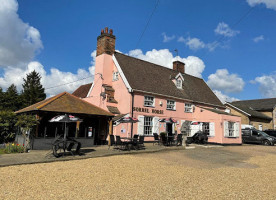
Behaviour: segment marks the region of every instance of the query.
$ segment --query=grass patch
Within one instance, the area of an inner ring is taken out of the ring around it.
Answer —
[[[6,149],[0,149],[0,154],[5,154],[4,150]]]

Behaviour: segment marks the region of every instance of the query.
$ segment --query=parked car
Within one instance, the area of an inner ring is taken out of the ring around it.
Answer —
[[[270,136],[276,137],[276,130],[265,130],[264,132],[268,134]]]
[[[267,145],[274,145],[276,142],[276,137],[270,136],[264,132],[262,131],[260,131],[254,128],[245,128],[247,129],[242,129],[242,142],[245,143],[253,143]]]

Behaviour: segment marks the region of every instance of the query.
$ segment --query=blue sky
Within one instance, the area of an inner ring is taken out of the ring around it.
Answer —
[[[219,97],[221,100],[250,99],[276,97],[276,59],[275,55],[276,45],[276,0],[192,0],[178,1],[160,0],[148,26],[140,42],[138,43],[139,38],[156,4],[157,0],[123,1],[58,0],[18,0],[0,0],[0,87],[7,88],[11,83],[15,83],[20,91],[24,75],[34,69],[41,73],[43,86],[47,88],[59,85],[63,86],[45,90],[48,96],[54,95],[65,90],[71,92],[81,84],[93,81],[93,77],[78,82],[74,81],[93,75],[96,44],[96,39],[103,27],[109,27],[113,29],[116,36],[116,49],[124,53],[169,67],[176,55],[173,49],[178,49],[179,59],[186,63],[187,73],[203,78]]]

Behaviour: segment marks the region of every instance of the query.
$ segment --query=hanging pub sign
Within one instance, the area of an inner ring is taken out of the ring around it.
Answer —
[[[147,108],[133,107],[133,111],[140,112],[148,113],[159,114],[164,114],[163,110],[160,110]]]

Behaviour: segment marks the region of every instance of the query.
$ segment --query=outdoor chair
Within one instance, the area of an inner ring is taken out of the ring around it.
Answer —
[[[109,137],[110,141],[110,144],[108,148],[109,150],[111,145],[112,146],[115,145],[115,140],[114,135],[110,135]]]
[[[132,137],[135,138],[137,138],[137,140],[139,136],[140,135],[136,134]]]
[[[176,142],[176,146],[179,146],[177,145],[182,146],[183,139],[182,135],[183,136],[182,134],[178,134],[177,137]]]
[[[160,141],[159,137],[157,133],[153,133],[154,139],[153,146],[156,142],[159,146],[160,145]]]
[[[139,146],[138,135],[134,135],[133,138],[134,138],[131,143],[134,149],[138,150]],[[135,136],[136,136],[136,137],[135,138]]]
[[[163,145],[167,145],[167,138],[165,134],[161,134],[161,141]]]
[[[116,136],[116,144],[115,142],[116,146],[120,146],[120,148],[119,149],[125,148],[123,149],[125,150],[128,145],[128,143],[126,142],[121,141],[121,140],[120,136]]]
[[[144,147],[144,136],[140,136],[138,142],[138,146],[140,147]]]

